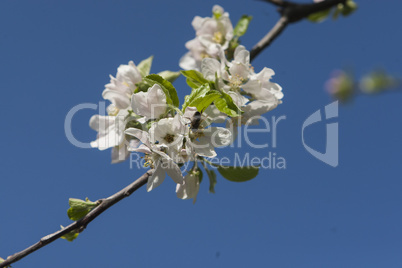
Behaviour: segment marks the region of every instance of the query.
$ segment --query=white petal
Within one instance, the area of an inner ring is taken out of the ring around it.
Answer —
[[[131,108],[132,108],[134,113],[138,115],[147,116],[149,116],[148,112],[147,101],[147,94],[144,92],[139,92],[134,94],[133,94],[131,98]]]
[[[112,164],[119,163],[124,161],[128,158],[129,154],[129,150],[128,152],[127,147],[124,143],[122,145],[113,147],[112,150]]]
[[[186,190],[188,198],[196,198],[197,195],[199,190],[199,180],[198,176],[191,174],[187,174],[184,179],[185,180]]]
[[[195,31],[196,29],[196,31],[200,28],[201,28],[202,25],[205,20],[205,18],[202,18],[198,16],[195,16],[192,22],[192,25]]]
[[[249,57],[250,59],[250,55],[249,51],[246,50],[244,46],[240,45],[235,49],[234,56],[234,61],[237,62],[244,64],[244,65],[249,66],[250,62]]]
[[[183,199],[187,199],[188,197],[187,198],[187,193],[185,191],[185,185],[183,184],[177,184],[176,187],[176,194],[178,198]]]
[[[159,161],[157,162],[155,170],[152,176],[148,179],[147,186],[147,190],[148,192],[159,186],[164,180],[166,175],[165,171],[162,167],[161,161]]]
[[[142,80],[141,74],[132,61],[130,61],[128,65],[120,65],[117,72],[116,79],[122,82],[124,82],[128,84],[130,88],[134,91],[136,87],[135,84],[141,82]]]
[[[227,146],[228,145],[231,143],[231,133],[228,129],[220,127],[211,127],[210,130],[211,136],[210,134],[211,140],[211,144],[215,147]]]
[[[198,140],[193,141],[191,144],[194,150],[197,154],[201,156],[213,158],[214,157],[217,155],[214,149],[214,147],[211,143],[211,138],[208,136],[205,136],[198,138]]]
[[[211,38],[214,34],[214,33],[218,31],[218,23],[215,19],[207,18],[203,21],[202,27],[200,28],[196,31],[196,35],[199,36],[203,35],[206,36],[211,36]]]
[[[260,92],[261,90],[261,81],[256,79],[251,79],[248,81],[243,86],[242,84],[242,89],[248,93],[252,94],[254,96]]]
[[[108,128],[113,124],[115,123],[115,117],[109,116],[95,115],[90,118],[89,126],[93,129],[93,130],[102,132],[102,133],[106,132],[107,128]]]
[[[228,117],[227,115],[219,111],[219,109],[217,109],[215,105],[209,105],[211,106],[207,107],[203,113],[205,115],[208,117],[208,122],[209,124],[216,123],[223,123]],[[206,124],[205,127],[207,126]]]
[[[250,74],[248,66],[242,63],[238,62],[232,62],[232,63],[229,69],[232,79],[237,77],[246,80],[248,79]]]
[[[114,116],[104,116],[96,115],[91,117],[90,122],[90,127],[98,131],[97,140],[92,142],[91,141],[91,146],[99,149],[100,150],[105,150],[105,149],[120,145],[124,140],[124,136],[122,130],[122,123],[118,122],[119,118]]]
[[[127,109],[130,105],[130,100],[127,95],[127,94],[121,92],[108,89],[105,89],[102,94],[102,97],[107,100],[111,101],[117,108],[122,109]]]
[[[214,5],[212,11],[214,13],[222,14],[224,13],[224,9],[219,5]]]
[[[179,65],[182,69],[187,70],[196,70],[200,71],[200,67],[201,63],[200,61],[197,61],[192,52],[188,52],[183,56],[182,56],[179,62]]]
[[[166,112],[166,95],[158,84],[154,84],[147,92],[139,92],[132,95],[132,108],[134,112],[139,115],[144,116],[146,120],[158,118]]]
[[[199,180],[198,176],[189,173],[189,174],[185,175],[184,182],[181,186],[179,183],[176,187],[176,193],[178,198],[185,199],[196,198],[197,195],[199,190]]]
[[[138,152],[146,154],[150,154],[152,153],[151,149],[143,144],[140,145],[136,148],[128,147],[128,151],[133,152]]]
[[[241,95],[241,94],[234,91],[230,91],[228,94],[230,95],[233,101],[239,108],[245,105],[245,104],[250,100],[245,97]]]
[[[211,81],[215,81],[215,75],[218,71],[218,76],[219,74],[219,70],[221,65],[219,61],[215,59],[210,58],[206,58],[202,60],[201,67],[202,73],[206,79]]]
[[[166,96],[162,89],[158,84],[154,84],[148,91],[147,93],[148,108],[150,111],[150,119],[158,118],[166,112]]]
[[[151,146],[149,140],[149,134],[146,132],[142,130],[135,128],[127,128],[124,133],[128,135],[134,136],[135,137],[141,141],[144,144],[149,147]]]
[[[181,171],[177,164],[171,159],[169,158],[162,158],[163,166],[164,169],[168,175],[168,176],[172,178],[175,183],[182,184],[183,182],[183,176]]]

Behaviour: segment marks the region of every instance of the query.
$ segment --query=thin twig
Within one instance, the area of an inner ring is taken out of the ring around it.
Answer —
[[[135,181],[118,192],[107,198],[98,200],[100,204],[81,219],[60,230],[56,232],[46,236],[40,239],[40,241],[21,251],[7,258],[4,262],[0,264],[0,268],[6,267],[15,262],[21,259],[52,242],[65,235],[73,231],[81,232],[85,230],[86,226],[92,221],[109,208],[121,200],[129,196],[138,189],[147,183],[149,177],[153,174],[153,170],[149,170],[140,177]]]
[[[299,21],[307,17],[312,14],[329,9],[339,4],[343,3],[347,0],[326,0],[321,2],[315,3],[302,4],[279,0],[263,0],[280,7],[277,11],[282,15],[278,21],[272,29],[254,46],[250,52],[250,60],[252,60],[275,40],[283,31],[289,23],[294,23]]]
[[[263,1],[271,3],[277,6],[283,6],[285,5],[285,1],[281,0],[261,0]]]
[[[282,16],[271,30],[254,46],[250,52],[250,61],[251,61],[264,49],[272,43],[281,32],[285,29],[288,24],[288,20],[286,16]]]

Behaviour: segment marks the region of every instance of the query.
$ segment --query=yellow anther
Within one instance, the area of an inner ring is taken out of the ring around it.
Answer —
[[[220,32],[215,32],[213,38],[214,41],[219,44],[223,44],[225,42],[223,34]]]

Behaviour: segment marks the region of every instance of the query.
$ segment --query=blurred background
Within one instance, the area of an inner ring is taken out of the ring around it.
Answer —
[[[402,267],[402,198],[401,163],[402,156],[401,91],[372,95],[363,94],[339,106],[339,116],[330,122],[339,122],[339,166],[335,168],[317,160],[304,149],[301,138],[302,124],[307,117],[333,101],[324,86],[334,69],[352,69],[357,78],[379,67],[396,76],[402,75],[400,23],[399,13],[402,3],[396,0],[382,1],[357,1],[359,9],[349,17],[314,24],[306,20],[288,27],[278,39],[253,62],[256,72],[267,66],[276,72],[273,81],[282,85],[285,96],[282,105],[264,116],[270,121],[272,117],[287,116],[278,124],[276,149],[271,146],[272,133],[255,133],[251,136],[256,143],[269,142],[270,148],[254,149],[244,143],[242,147],[218,150],[219,155],[231,158],[236,152],[262,158],[272,153],[286,160],[286,169],[263,169],[254,180],[242,183],[229,182],[219,175],[214,194],[208,193],[208,180],[204,178],[196,204],[176,198],[174,181],[168,179],[158,188],[147,194],[144,187],[100,216],[73,242],[59,240],[18,262],[13,267],[317,267]],[[69,197],[95,200],[111,195],[141,175],[145,170],[130,169],[129,163],[110,165],[110,150],[80,149],[69,143],[64,132],[64,119],[69,110],[79,103],[99,103],[104,86],[120,64],[137,63],[154,54],[152,72],[179,70],[178,61],[186,51],[184,43],[195,37],[191,22],[195,15],[210,16],[213,4],[219,4],[229,12],[234,25],[243,13],[254,17],[242,42],[249,50],[279,19],[275,7],[260,1],[177,1],[44,1],[0,0],[0,61],[2,120],[0,135],[1,160],[0,165],[0,257],[5,258],[70,223],[66,213]],[[73,117],[72,132],[79,141],[88,142],[95,139],[96,132],[88,127],[89,118],[98,111],[87,109],[79,112]],[[325,120],[306,129],[305,143],[321,152],[325,151]],[[190,91],[182,76],[175,83],[181,102]]]

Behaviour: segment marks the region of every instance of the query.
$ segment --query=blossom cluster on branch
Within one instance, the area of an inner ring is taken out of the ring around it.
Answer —
[[[176,193],[179,198],[184,199],[196,198],[202,178],[202,173],[199,163],[203,165],[213,185],[213,171],[208,169],[206,164],[212,164],[206,159],[218,156],[215,148],[229,145],[235,138],[238,127],[245,124],[257,124],[261,115],[277,107],[283,97],[282,88],[277,84],[270,81],[274,74],[273,70],[265,67],[259,72],[255,72],[250,62],[250,52],[239,44],[239,39],[247,30],[251,17],[243,16],[234,28],[227,14],[222,7],[215,5],[213,9],[213,17],[195,17],[192,24],[196,32],[196,37],[185,44],[189,51],[181,59],[179,64],[184,70],[179,73],[167,71],[157,74],[150,74],[153,57],[149,58],[136,65],[131,61],[126,65],[121,65],[117,70],[116,77],[110,76],[110,83],[105,86],[102,97],[112,103],[107,107],[107,115],[94,115],[90,120],[90,127],[98,132],[97,139],[90,145],[101,150],[112,148],[112,164],[126,160],[131,152],[144,153],[145,166],[156,170],[148,180],[147,190],[150,191],[160,185],[168,174],[176,184]],[[172,83],[180,74],[185,77],[190,90],[181,107],[176,90]],[[217,126],[226,122],[226,127]]]

